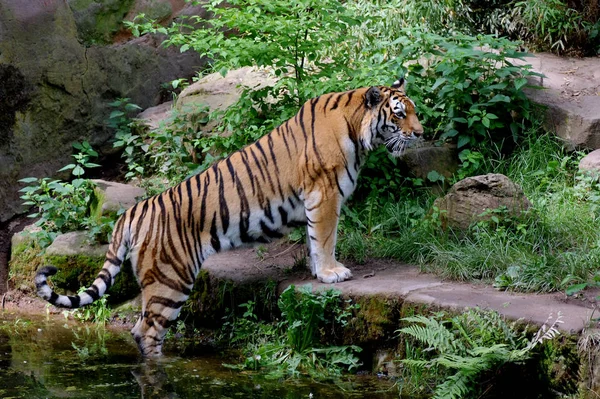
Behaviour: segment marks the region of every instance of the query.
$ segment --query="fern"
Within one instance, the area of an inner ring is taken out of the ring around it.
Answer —
[[[483,373],[499,368],[508,363],[518,363],[529,359],[531,351],[536,345],[559,334],[558,325],[562,322],[560,313],[555,320],[551,315],[530,342],[525,335],[525,331],[517,332],[514,324],[509,324],[496,312],[486,312],[475,309],[449,319],[442,314],[437,314],[430,318],[422,316],[407,317],[402,320],[411,324],[397,331],[408,336],[427,347],[422,352],[412,351],[419,354],[420,358],[409,358],[401,360],[408,370],[415,371],[429,370],[432,374],[445,376],[443,382],[436,386],[433,397],[437,399],[458,399],[472,396],[477,393],[478,381]]]
[[[456,340],[454,335],[439,322],[436,319],[418,315],[410,317],[404,318],[403,321],[415,323],[399,330],[400,333],[406,334],[427,345],[429,349],[434,349],[440,352],[454,351],[453,352],[464,349],[461,342]],[[420,323],[424,325],[415,324],[417,323]]]

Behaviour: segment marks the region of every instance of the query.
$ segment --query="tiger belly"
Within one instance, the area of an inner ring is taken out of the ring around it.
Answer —
[[[251,209],[247,218],[242,217],[242,215],[230,215],[230,226],[226,232],[218,231],[217,234],[219,246],[209,253],[205,254],[205,258],[213,253],[223,251],[242,246],[255,243],[268,243],[274,240],[282,237],[293,230],[293,228],[306,225],[306,214],[303,201],[292,197],[284,201],[271,202],[268,207],[262,208]]]

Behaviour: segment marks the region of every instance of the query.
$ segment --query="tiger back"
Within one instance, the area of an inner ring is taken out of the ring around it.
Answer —
[[[311,269],[314,276],[325,283],[338,283],[353,277],[350,270],[335,259],[338,222],[342,204],[355,190],[359,172],[367,153],[379,145],[385,145],[393,155],[398,155],[424,131],[415,113],[415,104],[404,94],[404,81],[399,81],[390,87],[380,86],[326,94],[306,102],[295,116],[255,142],[217,162],[205,171],[160,194],[138,203],[124,213],[116,223],[103,267],[91,287],[76,296],[58,295],[47,285],[47,278],[57,272],[56,268],[47,266],[39,270],[35,279],[38,295],[58,307],[75,308],[89,304],[103,295],[113,283],[127,254],[142,291],[142,312],[131,332],[144,356],[160,355],[164,336],[190,294],[202,264],[212,254],[252,242],[267,242],[281,237],[294,227],[306,225]]]

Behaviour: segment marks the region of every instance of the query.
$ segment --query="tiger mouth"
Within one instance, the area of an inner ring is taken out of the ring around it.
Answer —
[[[386,140],[384,144],[388,151],[395,157],[399,157],[404,154],[407,149],[415,147],[423,140],[413,134],[407,137],[403,134],[399,134],[391,137]]]

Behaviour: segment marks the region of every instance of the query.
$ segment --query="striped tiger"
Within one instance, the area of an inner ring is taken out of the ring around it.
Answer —
[[[85,291],[74,296],[58,295],[47,285],[47,278],[58,270],[50,265],[40,269],[35,278],[38,295],[57,307],[76,308],[92,303],[109,290],[128,252],[134,273],[141,287],[142,303],[141,315],[131,332],[144,356],[160,355],[164,336],[190,294],[202,263],[212,254],[251,242],[266,242],[278,238],[295,226],[306,225],[312,275],[326,283],[341,282],[352,277],[351,271],[335,259],[337,227],[342,204],[351,194],[356,186],[359,172],[367,153],[378,145],[385,145],[393,155],[398,155],[424,131],[415,112],[415,104],[405,95],[403,78],[390,87],[380,86],[326,94],[306,102],[295,116],[255,142],[219,161],[203,172],[160,194],[139,202],[124,213],[116,223],[104,265],[92,285]]]

